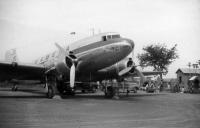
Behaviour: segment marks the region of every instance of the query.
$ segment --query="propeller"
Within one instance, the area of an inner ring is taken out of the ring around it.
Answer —
[[[126,68],[122,70],[119,72],[118,73],[119,76],[122,76],[128,73],[128,74],[132,74],[136,73],[141,79],[140,80],[142,84],[144,83],[146,79],[142,72],[138,69],[135,67],[137,67],[133,61],[133,53],[132,51],[132,56],[131,56],[126,64]]]
[[[131,70],[134,70],[135,66],[135,65],[131,57],[127,60],[129,61],[126,63],[126,68],[122,70],[119,72],[118,73],[119,76],[121,76],[129,72],[131,72]]]
[[[121,76],[129,72],[129,70],[130,72],[133,67],[128,67],[124,69],[119,72],[118,75]]]
[[[70,67],[70,87],[73,88],[74,88],[75,82],[75,75],[76,69],[75,64],[77,61],[76,57],[74,56],[72,52],[69,52],[69,47],[68,50],[66,50],[56,43],[55,44],[59,50],[59,56],[61,60],[65,59],[66,64]]]
[[[73,63],[70,69],[70,87],[73,88],[74,88],[75,78],[75,64]]]

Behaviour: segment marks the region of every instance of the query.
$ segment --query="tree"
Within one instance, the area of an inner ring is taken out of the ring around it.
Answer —
[[[178,56],[176,46],[178,45],[173,46],[173,47],[168,49],[165,44],[152,44],[143,48],[143,49],[145,52],[141,54],[138,54],[139,63],[142,67],[146,67],[151,66],[154,68],[154,71],[162,71],[166,74],[168,71],[168,67],[174,60],[178,58]]]

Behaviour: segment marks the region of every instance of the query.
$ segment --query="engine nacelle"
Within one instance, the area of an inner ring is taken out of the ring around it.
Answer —
[[[65,57],[65,62],[68,68],[71,68],[72,64],[74,63],[76,67],[77,63],[77,57],[72,53],[74,52],[70,51],[69,54],[70,55]]]
[[[135,64],[132,59],[133,58],[127,58],[125,59],[117,64],[116,63],[115,69],[117,69],[119,75],[119,72],[121,72],[120,75],[122,72],[127,73],[131,73],[131,74],[135,72],[135,65],[134,67]],[[130,69],[131,67],[131,71]]]
[[[131,74],[135,72],[135,64],[132,59],[133,58],[129,58],[128,62],[126,64],[127,69],[128,67],[132,67],[132,68],[129,72],[130,74],[131,72]]]
[[[58,62],[55,66],[58,73],[63,74],[68,74],[70,70],[70,69],[66,64],[64,61],[62,62]]]
[[[129,58],[128,62],[126,64],[127,67],[132,67],[134,63],[132,59],[133,58]]]

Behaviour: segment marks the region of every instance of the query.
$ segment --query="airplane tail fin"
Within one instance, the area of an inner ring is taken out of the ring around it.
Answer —
[[[5,61],[12,62],[18,62],[18,57],[17,56],[16,49],[9,49],[11,50],[7,50],[5,54]]]

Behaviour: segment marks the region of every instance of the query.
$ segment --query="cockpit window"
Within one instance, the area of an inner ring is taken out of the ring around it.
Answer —
[[[119,38],[120,38],[120,35],[112,35],[112,39]]]
[[[120,38],[120,35],[118,34],[114,35],[110,35],[104,36],[102,37],[103,41],[106,41],[111,39]]]
[[[111,35],[107,35],[107,39],[112,39],[112,36]]]
[[[103,38],[103,41],[106,41],[106,39],[107,41],[106,36],[101,37]]]

